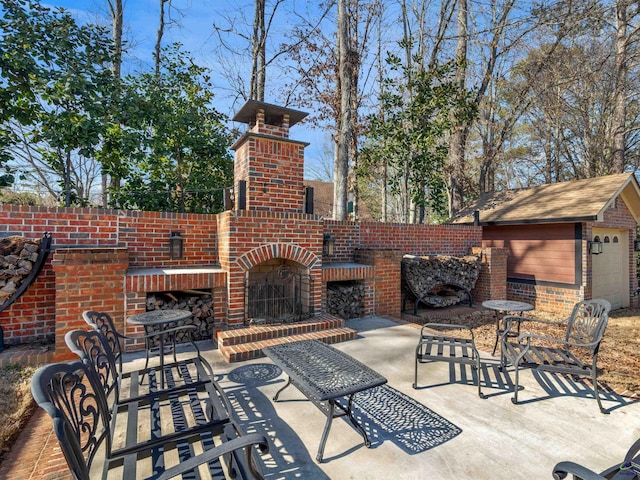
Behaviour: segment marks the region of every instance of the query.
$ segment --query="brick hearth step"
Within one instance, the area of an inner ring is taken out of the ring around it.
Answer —
[[[330,344],[350,340],[356,337],[357,331],[344,326],[344,320],[329,314],[322,314],[307,321],[284,325],[255,326],[233,330],[218,332],[218,348],[227,362],[237,362],[262,357],[262,348],[276,344],[301,340],[316,339]]]
[[[318,331],[344,327],[345,321],[341,318],[325,313],[304,321],[281,325],[272,325],[254,326],[219,332],[217,338],[220,345],[228,346],[247,343],[274,338],[291,336],[306,333],[310,333]]]

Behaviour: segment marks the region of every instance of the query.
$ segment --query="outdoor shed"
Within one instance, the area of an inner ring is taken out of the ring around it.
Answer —
[[[576,301],[600,297],[609,300],[614,308],[637,306],[636,228],[640,215],[640,187],[633,173],[625,173],[580,180],[542,185],[529,188],[494,192],[484,195],[454,218],[450,223],[471,224],[478,222],[483,228],[483,247],[500,247],[508,250],[507,269],[507,295],[510,299],[533,303],[537,309],[567,313]]]

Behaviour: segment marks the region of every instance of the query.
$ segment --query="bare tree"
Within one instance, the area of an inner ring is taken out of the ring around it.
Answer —
[[[159,24],[156,36],[156,40],[154,50],[154,56],[155,70],[156,76],[159,76],[160,71],[162,40],[165,30],[165,5],[168,4],[171,8],[171,0],[159,0]]]
[[[453,128],[449,145],[449,178],[448,182],[449,194],[449,213],[451,217],[463,207],[464,195],[462,178],[464,177],[465,165],[465,153],[468,130],[469,126],[467,122],[461,122],[456,125]],[[465,89],[467,71],[466,66],[467,62],[468,20],[467,0],[458,0],[457,11],[457,43],[455,59],[456,63],[456,80],[460,89]]]
[[[347,15],[346,0],[338,0],[337,33],[338,68],[339,73],[338,78],[337,90],[340,94],[340,111],[336,142],[336,151],[334,161],[334,198],[333,219],[338,220],[345,220],[347,216],[347,184],[350,146],[352,134],[352,94],[353,70],[351,45],[349,31],[349,21]]]
[[[276,20],[278,10],[285,0],[276,0],[272,2],[268,13],[266,0],[254,0],[254,16],[250,33],[245,32],[249,22],[246,18],[242,17],[242,13],[227,16],[223,18],[227,25],[223,26],[219,23],[214,23],[213,27],[216,33],[218,41],[217,47],[223,67],[221,73],[232,87],[235,96],[245,100],[249,98],[254,100],[265,101],[267,69],[295,46],[282,46],[269,56],[267,51],[268,41]],[[250,57],[251,69],[248,76],[249,80],[247,89],[245,72],[240,70],[243,62],[238,59]],[[229,35],[243,39],[244,46],[239,46],[235,43],[226,39]],[[234,57],[232,62],[225,62],[223,54],[230,54]]]
[[[625,154],[627,146],[627,123],[628,79],[630,48],[639,32],[639,27],[632,28],[631,32],[628,32],[629,23],[632,17],[638,16],[637,4],[635,12],[629,14],[629,8],[633,2],[629,0],[617,0],[616,8],[615,75],[614,108],[612,132],[613,131],[612,173],[622,173],[626,166]]]

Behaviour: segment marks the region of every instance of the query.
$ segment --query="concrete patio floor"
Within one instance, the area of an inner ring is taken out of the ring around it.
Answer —
[[[275,403],[270,399],[286,382],[286,376],[266,358],[228,365],[211,342],[201,342],[204,356],[211,362],[218,379],[228,395],[245,430],[264,434],[270,441],[270,453],[262,458],[262,469],[267,479],[421,479],[438,480],[461,479],[550,479],[553,466],[561,460],[572,460],[599,471],[621,460],[627,449],[640,435],[640,403],[612,392],[601,392],[604,406],[611,414],[601,414],[588,386],[561,375],[523,371],[521,381],[525,388],[519,395],[520,405],[511,404],[513,368],[501,373],[498,369],[498,358],[482,352],[488,377],[482,384],[487,399],[478,398],[470,369],[439,362],[419,366],[419,389],[413,390],[413,358],[419,332],[419,325],[373,317],[348,321],[348,326],[359,330],[357,339],[334,345],[388,378],[388,384],[356,398],[356,414],[372,442],[371,448],[366,448],[361,437],[344,418],[334,420],[324,453],[324,463],[318,464],[315,459],[326,417],[294,387],[287,388]],[[38,410],[0,468],[0,478],[40,480],[66,479],[70,476],[51,430],[51,419]],[[127,368],[142,368],[142,353],[127,354]]]
[[[356,411],[372,442],[371,448],[366,448],[361,437],[345,419],[334,420],[324,453],[324,463],[318,464],[315,458],[326,417],[294,387],[287,388],[275,404],[270,398],[286,383],[286,376],[266,358],[235,364],[226,364],[216,349],[205,347],[204,355],[211,361],[220,383],[228,394],[245,429],[265,434],[271,442],[270,454],[264,457],[263,471],[268,479],[471,479],[550,479],[553,466],[561,460],[573,460],[598,471],[620,461],[628,448],[640,435],[640,403],[611,392],[601,393],[608,415],[601,414],[588,386],[561,375],[524,371],[521,382],[525,387],[519,397],[521,404],[511,404],[511,368],[505,373],[498,371],[498,358],[481,352],[488,362],[489,383],[482,383],[487,399],[480,399],[471,383],[471,371],[442,362],[419,366],[419,389],[413,390],[413,357],[419,331],[415,324],[403,324],[377,317],[349,321],[347,325],[360,331],[357,339],[334,346],[373,368],[388,379],[388,384],[373,394],[356,400],[356,404],[367,404]]]

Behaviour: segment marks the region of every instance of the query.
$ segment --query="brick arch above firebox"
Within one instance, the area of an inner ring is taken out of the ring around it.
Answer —
[[[308,250],[295,244],[285,243],[271,243],[262,245],[247,252],[238,259],[237,263],[243,270],[247,271],[257,265],[275,258],[285,259],[297,262],[310,270],[321,267],[321,258]]]

